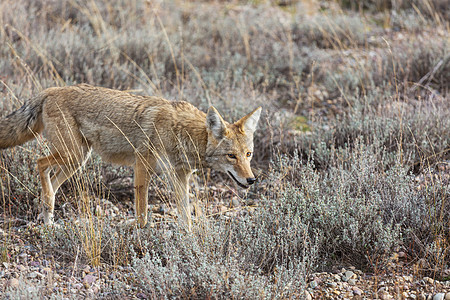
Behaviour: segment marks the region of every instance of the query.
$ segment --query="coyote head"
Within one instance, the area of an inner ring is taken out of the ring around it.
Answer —
[[[206,124],[208,132],[208,139],[206,153],[206,161],[209,167],[225,172],[242,188],[247,188],[256,181],[255,177],[251,169],[250,164],[253,154],[253,133],[255,132],[261,112],[261,107],[259,107],[233,124],[230,124],[225,121],[214,107],[210,107],[207,113]]]

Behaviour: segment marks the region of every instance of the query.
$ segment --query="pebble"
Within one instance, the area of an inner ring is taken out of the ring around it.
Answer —
[[[443,293],[439,293],[433,296],[435,297],[431,298],[434,300],[444,300],[445,294]]]
[[[143,293],[139,293],[135,295],[137,296],[136,297],[140,299],[148,299],[147,295]],[[310,298],[308,298],[305,294],[305,298],[308,299],[312,300],[312,297],[309,295]],[[306,293],[310,294],[307,292],[306,292]]]
[[[424,277],[423,279],[426,283],[430,284],[434,284],[434,280],[432,278],[428,277]]]
[[[14,287],[12,288],[17,288],[19,285],[19,280],[15,278],[11,278],[7,283],[7,286]]]
[[[311,289],[315,289],[318,285],[318,283],[314,280],[312,281],[311,281],[309,285]]]
[[[355,277],[355,273],[351,271],[345,271],[344,275],[342,277],[342,281],[346,282],[353,278],[354,275]]]
[[[96,284],[94,283],[92,288],[92,292],[95,294],[99,293],[100,289],[100,287]]]
[[[80,289],[84,286],[80,283],[76,283],[72,286],[76,289]]]
[[[312,300],[313,299],[311,294],[307,291],[305,291],[305,299],[308,300]]]
[[[359,296],[362,295],[363,292],[360,288],[356,287],[354,289],[353,287],[353,292],[354,294]]]
[[[354,285],[356,285],[356,280],[354,279],[350,279],[349,278],[348,283],[353,286]]]
[[[83,282],[90,285],[91,284],[96,280],[96,277],[92,275],[89,274],[87,275],[83,278]]]
[[[450,292],[448,292],[445,294],[445,298],[444,299],[446,300],[450,300]]]
[[[388,292],[384,291],[383,291],[379,294],[379,298],[383,300],[386,300],[393,299],[393,298]]]
[[[41,266],[40,265],[40,263],[36,261],[32,261],[30,264],[30,266],[35,267]]]
[[[240,205],[240,203],[238,199],[236,198],[238,197],[233,197],[232,201],[231,202],[231,206],[234,207],[239,207]]]
[[[28,268],[23,265],[18,265],[17,268],[20,272],[24,272],[26,270],[28,270],[26,269]]]
[[[228,209],[226,206],[222,205],[218,205],[218,209],[219,213],[223,213],[227,211]]]

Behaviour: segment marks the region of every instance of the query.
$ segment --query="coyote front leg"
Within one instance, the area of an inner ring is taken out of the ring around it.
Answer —
[[[136,161],[134,170],[135,196],[135,212],[138,223],[142,229],[147,223],[148,197],[148,189],[151,176],[154,170],[155,164],[155,160],[151,155],[144,157],[136,154]]]
[[[190,232],[192,223],[191,218],[191,214],[189,202],[189,179],[192,173],[193,172],[189,170],[181,169],[182,170],[177,170],[176,175],[175,181],[173,184],[173,186],[176,196],[178,212],[180,216],[181,222]]]

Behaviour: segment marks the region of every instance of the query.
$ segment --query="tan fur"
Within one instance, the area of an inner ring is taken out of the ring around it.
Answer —
[[[152,173],[167,172],[171,173],[172,185],[179,198],[179,211],[185,218],[185,224],[190,227],[189,211],[188,180],[195,168],[211,167],[225,172],[243,187],[247,187],[255,181],[250,166],[251,155],[246,154],[253,152],[253,136],[261,109],[257,109],[234,124],[225,122],[215,108],[211,107],[206,114],[187,102],[175,102],[156,97],[134,95],[126,92],[82,84],[74,86],[45,89],[41,94],[27,102],[17,111],[0,120],[0,149],[22,144],[42,132],[49,142],[51,152],[49,156],[40,158],[37,163],[42,185],[42,194],[44,222],[48,224],[52,222],[54,206],[55,194],[61,184],[73,175],[86,161],[92,150],[99,154],[103,160],[118,164],[134,166],[135,175],[135,209],[139,225],[144,226],[147,222],[148,188]],[[50,178],[50,170],[56,171]]]

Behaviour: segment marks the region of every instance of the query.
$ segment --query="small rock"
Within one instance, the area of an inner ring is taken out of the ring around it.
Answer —
[[[20,272],[24,272],[26,270],[28,270],[26,269],[28,268],[23,265],[18,265],[17,268]]]
[[[346,271],[344,274],[346,277],[350,279],[354,277],[352,276],[355,276],[355,273],[351,271]]]
[[[360,288],[356,287],[352,289],[354,290],[353,291],[354,295],[356,295],[361,296],[363,292]]]
[[[356,280],[352,278],[353,279],[349,279],[348,282],[349,284],[353,286],[354,285],[356,285]]]
[[[41,264],[37,261],[32,261],[31,263],[30,261],[30,266],[35,267],[41,266],[39,265]]]
[[[73,287],[76,289],[81,289],[83,286],[84,285],[80,283],[77,283],[73,284]]]
[[[248,199],[250,200],[247,200],[246,204],[249,206],[256,206],[257,204],[256,200],[252,199]]]
[[[385,291],[384,291],[380,293],[379,296],[380,299],[385,300],[393,299],[393,298],[390,294]]]
[[[240,203],[238,199],[236,198],[238,197],[233,197],[232,201],[231,202],[231,206],[234,207],[239,207],[240,205]]]
[[[19,253],[19,258],[22,260],[27,260],[25,259],[29,256],[25,253],[21,253],[20,255]]]
[[[31,279],[33,279],[37,277],[38,276],[36,271],[29,273],[27,277]]]
[[[2,263],[5,268],[8,269],[9,267],[9,263],[5,262]]]
[[[318,283],[314,280],[312,281],[311,281],[309,285],[311,289],[315,289],[318,285]]]
[[[413,276],[405,276],[407,275],[403,276],[404,280],[408,282],[412,282],[413,280]]]
[[[426,300],[427,299],[424,293],[422,293],[417,296],[417,300]]]
[[[337,283],[335,282],[329,282],[326,284],[332,288],[336,288],[337,287]]]
[[[10,278],[12,279],[8,280],[7,285],[8,286],[15,288],[17,288],[19,285],[19,280],[15,278]]]
[[[140,299],[148,299],[147,295],[143,293],[138,293],[137,295],[136,293],[136,297]],[[310,298],[311,300],[313,299],[311,298]]]
[[[445,298],[444,299],[446,300],[450,300],[450,292],[448,292],[445,294]]]
[[[443,293],[437,293],[437,295],[436,293],[432,299],[435,300],[444,300],[445,296],[445,294]]]
[[[401,258],[406,258],[406,253],[402,251],[401,251],[399,252],[398,253],[398,257]]]
[[[431,284],[435,283],[433,282],[435,281],[431,278],[429,277],[424,277],[423,279],[426,283]]]
[[[355,277],[355,273],[354,273],[351,271],[345,271],[344,275],[342,277],[342,281],[346,282],[353,278],[354,275]]]
[[[89,274],[87,275],[83,278],[83,283],[85,283],[89,285],[93,283],[94,281],[95,283],[96,277],[94,276]]]
[[[311,294],[307,291],[305,291],[305,299],[308,300],[312,300],[313,299]]]

